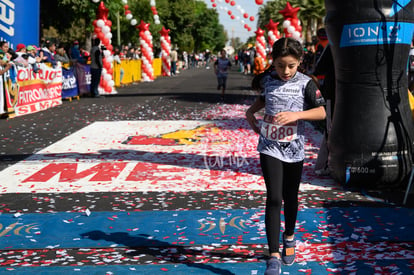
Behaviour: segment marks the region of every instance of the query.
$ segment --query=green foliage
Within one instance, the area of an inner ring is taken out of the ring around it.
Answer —
[[[177,46],[181,50],[190,52],[193,51],[202,51],[206,49],[214,50],[218,50],[224,47],[227,40],[228,40],[223,26],[219,22],[218,12],[207,7],[203,0],[156,0],[156,8],[162,25],[155,24],[149,0],[129,0],[128,5],[132,15],[137,21],[137,26],[132,26],[130,20],[125,19],[124,6],[121,0],[105,0],[104,3],[109,12],[108,18],[112,23],[112,43],[114,46],[119,39],[122,45],[130,43],[135,46],[139,46],[139,31],[136,27],[140,24],[141,20],[150,24],[150,31],[153,37],[153,43],[156,48],[160,47],[160,32],[163,26],[170,31],[170,35],[173,46]],[[60,35],[60,39],[72,40],[76,39],[84,42],[90,38],[90,35],[93,31],[93,22],[96,18],[96,12],[98,8],[98,4],[94,3],[90,0],[59,0],[53,1],[41,0],[41,20],[42,28],[46,29],[53,26]],[[119,27],[116,23],[119,15]],[[118,31],[120,34],[118,38]]]

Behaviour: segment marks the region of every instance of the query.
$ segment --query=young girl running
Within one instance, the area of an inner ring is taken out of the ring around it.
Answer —
[[[282,38],[274,43],[272,51],[273,63],[273,70],[268,70],[260,78],[260,82],[258,86],[262,86],[262,93],[246,112],[247,121],[253,130],[260,135],[258,147],[261,166],[267,191],[267,197],[265,215],[265,224],[270,256],[267,263],[266,275],[280,274],[282,262],[287,265],[293,264],[295,259],[295,247],[294,232],[298,209],[298,194],[305,154],[304,149],[305,120],[324,120],[326,115],[324,107],[325,102],[315,83],[310,77],[298,72],[303,51],[302,44],[293,38]],[[285,227],[282,236],[283,248],[281,254],[279,248],[281,221],[281,214],[282,200],[284,204]],[[264,118],[260,126],[254,114],[265,107]]]

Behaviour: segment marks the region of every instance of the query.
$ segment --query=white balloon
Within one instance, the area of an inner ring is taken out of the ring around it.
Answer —
[[[112,79],[111,75],[107,74],[104,75],[104,80],[107,82],[111,80]]]
[[[154,15],[154,20],[159,20],[159,15],[155,14],[157,15]]]
[[[148,30],[144,32],[146,36],[150,37],[151,35],[151,34]]]
[[[290,20],[285,20],[283,23],[283,27],[286,28],[288,28],[291,24]]]
[[[160,20],[155,20],[155,24],[159,25],[160,24],[161,24]]]
[[[96,25],[101,28],[104,26],[105,26],[105,24],[103,20],[102,19],[98,19],[100,20],[97,20]]]
[[[297,31],[293,32],[293,36],[292,34],[293,38],[298,39],[300,39],[301,35],[299,31]]]
[[[115,82],[112,80],[111,79],[108,83],[109,86],[112,87],[115,85]]]
[[[105,57],[107,57],[111,55],[111,52],[108,50],[104,50],[104,52],[103,52]]]
[[[151,6],[155,6],[156,5],[155,0],[151,0],[150,3]]]
[[[126,19],[131,20],[133,17],[134,16],[130,13],[129,12],[126,16]]]
[[[92,0],[92,2],[97,3],[101,0]]]
[[[102,75],[108,74],[107,73],[107,72],[106,68],[103,68],[102,71]]]
[[[137,24],[137,20],[136,19],[132,19],[131,21],[131,25],[135,26]]]
[[[114,61],[113,56],[108,56],[107,58],[108,62],[112,63]]]
[[[124,4],[127,4],[129,2],[126,0],[122,0],[123,5]]]
[[[287,29],[288,32],[293,34],[295,32],[295,28],[293,26],[289,26]]]
[[[105,37],[110,40],[112,37],[113,36],[111,32],[107,32],[109,33],[105,34]]]
[[[102,31],[105,35],[110,32],[110,28],[109,27],[105,25],[105,26],[102,27]]]

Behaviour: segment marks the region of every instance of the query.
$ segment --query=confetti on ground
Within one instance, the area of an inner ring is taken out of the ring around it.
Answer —
[[[250,129],[244,118],[244,113],[253,99],[252,92],[246,87],[243,95],[228,96],[234,102],[218,102],[219,95],[197,94],[171,94],[160,96],[140,94],[134,87],[124,93],[127,97],[119,96],[95,101],[87,98],[62,105],[50,110],[1,122],[0,143],[0,181],[0,274],[23,274],[94,274],[263,274],[267,250],[264,222],[264,208],[266,196],[256,150],[257,137]],[[357,190],[345,189],[328,177],[317,177],[313,172],[322,135],[312,124],[308,124],[307,131],[305,166],[299,196],[300,209],[297,227],[297,263],[282,270],[284,274],[412,274],[414,269],[413,210],[385,200],[376,199]],[[249,87],[250,78],[240,74],[237,84]],[[151,93],[163,91],[154,90],[154,83],[142,83]],[[178,77],[156,85],[170,87],[172,81],[180,81]],[[204,78],[195,80],[199,85]]]

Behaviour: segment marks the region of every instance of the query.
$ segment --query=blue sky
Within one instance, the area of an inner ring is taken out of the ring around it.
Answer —
[[[228,32],[229,38],[233,37],[240,37],[241,41],[244,42],[251,36],[255,35],[257,24],[257,15],[260,5],[257,5],[255,0],[233,0],[237,3],[234,7],[222,0],[214,0],[217,5],[216,9],[219,14],[219,18],[220,22]],[[243,10],[251,16],[255,17],[255,21],[250,21],[249,19],[245,19],[240,11]],[[240,21],[243,20],[252,28],[250,32],[245,29],[244,24]],[[227,12],[231,10],[234,15],[240,19],[231,19]],[[211,0],[204,0],[208,8],[213,8]],[[272,0],[264,0],[264,4],[265,3]]]

